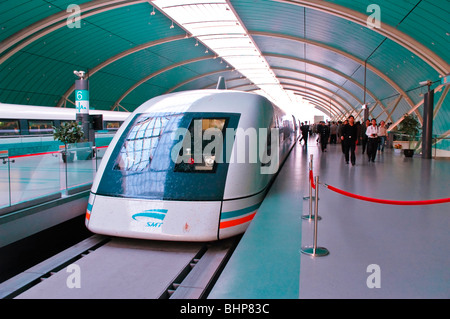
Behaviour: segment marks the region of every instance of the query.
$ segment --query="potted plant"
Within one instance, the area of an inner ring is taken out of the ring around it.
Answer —
[[[72,162],[74,158],[74,152],[68,151],[68,144],[71,144],[80,142],[84,135],[83,128],[79,126],[77,122],[66,122],[61,124],[60,128],[53,127],[53,134],[54,140],[57,140],[61,142],[65,145],[64,151],[62,151],[62,157],[64,162]]]
[[[396,153],[400,153],[402,149],[402,145],[398,143],[399,144],[395,144],[394,147],[394,152]]]
[[[404,150],[405,157],[412,157],[414,154],[414,150],[411,146],[411,143],[419,132],[420,126],[420,124],[415,115],[411,114],[405,114],[404,117],[403,121],[400,123],[399,127],[399,131],[400,131],[408,136],[409,144],[409,148],[405,149]]]

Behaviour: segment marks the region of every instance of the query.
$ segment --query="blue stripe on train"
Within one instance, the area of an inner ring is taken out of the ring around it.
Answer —
[[[252,206],[238,210],[227,212],[222,212],[221,215],[221,220],[226,219],[232,218],[247,214],[254,211],[258,209],[261,203],[259,203]]]

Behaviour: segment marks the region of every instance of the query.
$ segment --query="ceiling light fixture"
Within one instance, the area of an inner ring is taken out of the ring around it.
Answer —
[[[151,2],[162,12],[186,30],[194,37],[216,53],[216,55],[227,62],[227,66],[231,66],[246,77],[253,83],[260,88],[261,93],[275,102],[280,103],[290,102],[291,98],[281,85],[276,76],[250,36],[231,7],[227,0],[216,0],[213,2],[209,0],[173,0],[169,1],[159,0],[155,0]]]

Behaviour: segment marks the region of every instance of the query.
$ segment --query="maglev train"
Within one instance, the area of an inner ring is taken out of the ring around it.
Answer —
[[[0,136],[36,135],[49,134],[53,133],[53,126],[58,127],[63,121],[74,121],[76,117],[76,112],[75,108],[64,108],[14,104],[0,103]],[[110,131],[117,131],[120,126],[131,113],[129,112],[123,112],[96,110],[90,110],[89,114],[93,115],[102,114],[103,118],[104,129]]]
[[[138,107],[119,129],[109,146],[100,165],[92,186],[87,209],[85,222],[88,229],[95,233],[114,236],[158,240],[183,241],[214,241],[243,233],[255,215],[279,168],[298,138],[296,119],[283,111],[261,95],[231,90],[194,90],[164,95],[153,98]]]

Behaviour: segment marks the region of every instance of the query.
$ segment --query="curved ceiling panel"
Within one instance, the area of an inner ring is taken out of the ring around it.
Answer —
[[[90,72],[91,106],[98,109],[125,109],[132,111],[147,99],[167,92],[214,87],[219,75],[225,76],[231,88],[247,91],[259,89],[240,73],[229,67],[217,53],[206,47],[182,27],[155,7],[150,0],[85,0],[81,1],[53,0],[11,1],[0,2],[0,102],[7,103],[73,107],[74,69]],[[369,1],[339,0],[228,0],[226,4],[230,6],[283,87],[304,97],[319,108],[340,119],[349,114],[359,115],[364,101],[369,105],[372,116],[397,122],[415,107],[419,120],[424,90],[418,83],[428,79],[433,82],[433,88],[438,87],[441,75],[450,74],[450,34],[448,0],[410,0],[400,1],[380,0],[376,3],[381,11],[381,28],[369,28],[367,24]],[[434,127],[437,134],[445,134],[450,128],[448,117],[450,102],[442,87],[436,94],[438,124]],[[80,28],[68,28],[67,19],[72,13],[66,9],[72,4],[80,5],[81,13]],[[206,7],[209,2],[201,1]]]

